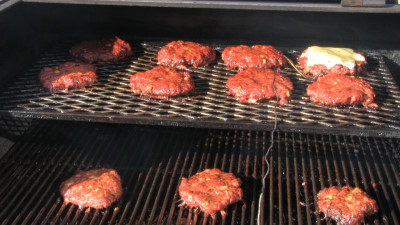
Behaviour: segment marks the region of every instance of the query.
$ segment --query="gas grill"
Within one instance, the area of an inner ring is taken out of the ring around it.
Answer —
[[[400,63],[400,7],[389,1],[384,8],[343,7],[336,1],[322,2],[214,1],[74,1],[27,0],[23,1],[5,1],[0,5],[1,47],[2,51],[0,67],[0,143],[5,139],[14,143],[0,159],[0,224],[185,224],[257,224],[257,212],[261,211],[260,224],[336,224],[318,212],[316,196],[319,190],[334,185],[360,187],[378,203],[379,212],[365,219],[365,224],[398,224],[400,220],[400,89],[399,85]],[[289,65],[282,70],[282,74],[290,78],[294,87],[289,104],[276,107],[276,100],[263,101],[257,104],[238,103],[225,86],[226,80],[238,72],[223,64],[220,55],[225,47],[238,44],[272,44],[295,62],[302,50],[311,45],[351,47],[365,54],[368,62],[368,73],[359,76],[372,84],[376,95],[377,110],[360,107],[328,107],[311,103],[304,91],[311,82],[299,76]],[[157,51],[171,40],[191,40],[212,46],[217,52],[217,60],[207,68],[188,68],[197,88],[193,96],[170,99],[150,99],[130,92],[129,75],[150,69],[157,65]],[[84,40],[99,39],[116,35],[132,44],[134,55],[116,63],[97,63],[99,82],[89,88],[51,93],[42,88],[37,75],[43,67],[57,65],[73,59],[68,52],[72,45]],[[233,173],[242,180],[243,200],[227,207],[227,217],[205,215],[198,210],[182,207],[178,191],[181,178],[190,176],[207,168],[216,168]],[[97,210],[64,203],[59,190],[60,183],[79,171],[99,168],[113,168],[121,175],[123,190],[122,198],[105,209]],[[278,130],[274,132],[273,147],[267,156],[269,168],[264,158],[271,143],[271,133],[275,125],[276,112]],[[260,207],[259,202],[263,178],[267,171],[266,187]]]

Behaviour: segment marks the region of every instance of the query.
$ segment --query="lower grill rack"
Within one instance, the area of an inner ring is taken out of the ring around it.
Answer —
[[[207,68],[188,68],[196,86],[194,95],[189,97],[180,97],[173,99],[151,99],[132,93],[129,87],[129,79],[132,74],[148,70],[157,65],[157,51],[167,43],[151,42],[142,42],[135,45],[133,56],[117,63],[97,63],[99,79],[98,83],[87,89],[71,90],[67,93],[50,93],[42,88],[37,75],[43,67],[56,65],[75,60],[68,54],[69,49],[77,42],[69,41],[60,41],[49,49],[24,73],[0,93],[0,113],[20,117],[122,123],[144,124],[206,128],[216,128],[264,130],[273,128],[274,120],[275,100],[262,101],[258,104],[239,103],[228,92],[226,82],[228,78],[235,75],[237,71],[228,68],[218,56],[216,61]],[[279,127],[281,131],[290,131],[315,133],[316,131],[327,134],[342,134],[364,136],[400,137],[400,90],[387,67],[381,55],[377,52],[365,50],[369,72],[359,76],[370,82],[376,94],[375,102],[380,106],[376,109],[366,109],[362,107],[329,107],[312,104],[306,93],[306,89],[310,82],[300,77],[294,69],[288,66],[283,69],[282,74],[292,80],[294,88],[289,104],[276,109],[279,121]],[[289,57],[296,61],[302,49],[281,49]],[[213,44],[219,55],[225,46]]]
[[[180,224],[257,224],[258,199],[261,188],[261,177],[265,174],[267,166],[263,158],[270,143],[270,133],[260,131],[192,129],[186,128],[148,127],[144,126],[51,121],[39,121],[26,133],[0,161],[0,218],[1,224]],[[261,208],[262,224],[332,224],[317,212],[316,195],[322,188],[334,185],[343,185],[357,186],[364,190],[378,202],[379,212],[366,218],[366,224],[397,224],[400,218],[399,139],[349,136],[336,136],[281,132],[275,134],[274,146],[267,158],[270,165],[270,173],[266,181],[266,190]],[[180,199],[177,190],[181,178],[190,176],[207,168],[219,168],[224,171],[233,173],[242,179],[244,196],[244,200],[227,207],[227,216],[223,219],[219,214],[212,217],[189,208],[179,207]],[[122,177],[123,194],[121,199],[106,209],[98,210],[87,208],[80,210],[76,205],[64,204],[59,191],[60,183],[80,170],[87,170],[97,168],[115,168]]]

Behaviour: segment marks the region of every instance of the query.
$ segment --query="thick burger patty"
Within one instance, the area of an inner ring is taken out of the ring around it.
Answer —
[[[179,69],[186,69],[186,65],[193,65],[194,67],[203,66],[208,66],[211,62],[215,60],[216,54],[214,50],[210,47],[202,45],[198,43],[188,41],[184,41],[178,40],[180,41],[174,41],[169,43],[158,52],[158,61],[160,65],[171,66],[175,67]]]
[[[60,190],[66,204],[71,203],[77,205],[81,208],[86,207],[90,207],[98,209],[107,207],[120,198],[122,194],[121,178],[115,170],[111,169],[98,169],[94,170],[86,171],[81,171],[77,174],[66,180],[61,184]]]
[[[360,78],[345,76],[347,75],[328,74],[317,81],[311,84],[307,88],[307,95],[311,97],[311,101],[321,104],[326,105],[338,106],[336,105],[359,105],[361,104],[366,107],[378,107],[373,101],[374,101],[375,94],[370,84],[366,81]]]
[[[76,88],[88,86],[96,82],[97,80],[96,67],[90,64],[73,62],[68,62],[63,64],[52,67],[46,67],[41,70],[39,76],[40,82],[42,83],[43,87],[51,91],[58,90],[68,91],[69,88]]]
[[[312,47],[305,49],[300,56],[298,60],[300,65],[303,69],[303,73],[311,75],[315,77],[317,76],[321,77],[327,74],[357,75],[361,73],[366,70],[366,65],[367,63],[364,57],[361,53],[355,53],[352,49],[342,48],[334,48],[313,46]],[[313,49],[312,48],[322,49],[323,53],[307,53]],[[354,57],[352,56],[357,56],[360,58]],[[348,54],[352,54],[349,56]]]
[[[287,61],[282,52],[281,52],[272,46],[268,45],[255,45],[251,46],[243,45],[236,46],[226,47],[222,53],[222,58],[225,64],[232,68],[238,68],[241,70],[248,68],[270,68],[281,67],[287,64]]]
[[[93,62],[100,62],[98,61],[107,62],[114,62],[122,59],[128,56],[132,55],[132,52],[130,44],[117,37],[113,38],[105,38],[101,40],[84,41],[74,46],[70,50],[70,54],[76,58],[80,60],[92,63]]]
[[[226,173],[218,169],[207,169],[192,176],[188,179],[183,177],[181,183],[179,186],[179,193],[182,201],[184,202],[181,204],[190,207],[198,207],[205,213],[212,215],[219,211],[222,216],[226,216],[226,212],[224,210],[228,205],[236,202],[242,200],[243,193],[240,187],[241,183],[240,179],[235,177],[232,173]]]
[[[273,88],[273,83],[274,83],[279,99],[279,104],[287,104],[287,98],[290,97],[293,86],[289,78],[283,76],[280,72],[276,71],[275,74],[275,82],[274,79],[274,70],[270,69],[253,68],[249,68],[240,72],[234,76],[229,78],[227,82],[227,87],[229,88],[229,92],[233,95],[236,96],[239,102],[243,102],[254,103],[259,100],[264,99],[270,99],[276,96],[275,92]]]
[[[141,93],[153,97],[171,97],[181,95],[188,95],[194,92],[195,87],[190,75],[188,72],[182,72],[172,67],[162,66],[158,66],[148,71],[137,73],[131,76],[130,81],[130,87],[134,93]]]
[[[347,186],[341,188],[336,186],[331,187],[322,189],[317,195],[318,201],[318,205],[319,211],[325,214],[325,216],[333,219],[339,223],[337,224],[350,225],[361,224],[365,216],[373,214],[377,212],[378,208],[375,200],[371,198],[364,192],[358,188],[354,188]]]

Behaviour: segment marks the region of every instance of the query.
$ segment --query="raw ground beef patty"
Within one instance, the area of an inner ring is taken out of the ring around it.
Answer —
[[[355,53],[352,49],[346,48],[337,48],[323,47],[313,46],[308,48],[303,51],[299,58],[299,64],[303,69],[303,74],[309,74],[315,77],[319,76],[320,77],[325,76],[323,75],[334,73],[334,74],[353,75],[357,75],[366,70],[366,65],[367,63],[364,56],[360,53]]]
[[[73,62],[66,62],[66,63],[52,67],[46,67],[41,70],[39,76],[40,82],[42,83],[43,87],[51,91],[59,90],[68,91],[69,88],[78,88],[88,86],[96,82],[97,80],[96,67],[90,64]]]
[[[83,171],[79,171],[77,174],[66,180],[61,184],[60,190],[66,204],[71,203],[77,205],[81,208],[86,207],[90,207],[98,209],[107,207],[120,198],[122,194],[121,178],[115,170],[111,169],[94,169],[96,170]]]
[[[153,97],[172,97],[180,95],[188,95],[194,92],[194,88],[195,88],[193,80],[188,72],[182,72],[172,67],[162,66],[158,66],[148,71],[137,73],[131,76],[130,81],[130,86],[131,90],[135,93],[141,93]]]
[[[270,68],[281,67],[287,64],[287,61],[282,52],[281,52],[272,46],[268,45],[255,45],[251,46],[243,45],[236,46],[226,47],[222,53],[222,58],[225,64],[232,68],[239,68],[240,71],[247,68]]]
[[[318,201],[318,207],[320,212],[324,213],[326,217],[331,218],[341,224],[346,225],[354,225],[359,224],[363,221],[364,217],[376,213],[378,210],[378,208],[375,200],[371,198],[364,192],[358,188],[354,188],[347,186],[341,188],[336,186],[326,188],[322,189],[317,195]]]
[[[336,105],[359,105],[361,104],[366,107],[378,107],[373,101],[374,101],[375,94],[370,84],[366,81],[360,78],[345,76],[347,75],[328,74],[317,81],[311,84],[307,88],[307,95],[311,97],[311,101],[321,104],[326,105],[338,106]]]
[[[107,62],[114,62],[122,59],[128,56],[132,55],[132,52],[130,44],[117,37],[112,38],[105,38],[101,40],[84,41],[74,46],[70,49],[70,54],[76,58],[80,60],[92,63],[93,62],[100,62],[98,61]]]
[[[236,202],[242,200],[243,193],[240,187],[241,183],[240,179],[235,177],[232,173],[226,173],[218,169],[207,169],[194,175],[189,178],[182,178],[181,184],[179,186],[179,194],[183,203],[181,204],[190,207],[198,207],[205,213],[212,215],[219,211],[222,216],[226,216],[226,212],[224,210],[228,205]]]
[[[194,67],[203,66],[208,66],[211,62],[215,60],[216,54],[214,50],[210,47],[202,45],[198,43],[188,41],[184,41],[178,40],[180,41],[174,41],[169,43],[158,52],[158,61],[160,65],[171,66],[175,67],[179,69],[186,69],[186,65],[193,65]]]
[[[275,92],[273,88],[274,74],[274,70],[270,69],[249,68],[245,70],[240,72],[234,76],[229,78],[227,82],[227,86],[229,91],[232,95],[236,96],[239,102],[243,102],[254,103],[259,100],[264,99],[270,99],[276,96]],[[286,104],[289,97],[290,97],[293,86],[289,78],[285,77],[279,72],[275,70],[275,85],[280,104]]]

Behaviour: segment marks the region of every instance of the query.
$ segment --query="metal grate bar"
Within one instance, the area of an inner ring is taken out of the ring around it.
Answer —
[[[78,120],[123,123],[132,123],[215,128],[239,128],[263,130],[273,127],[274,116],[273,111],[276,100],[264,101],[258,104],[245,104],[237,102],[234,97],[229,95],[225,85],[228,77],[233,76],[238,71],[228,69],[220,59],[208,68],[188,68],[196,84],[196,92],[194,96],[188,97],[179,97],[175,99],[150,99],[131,93],[129,86],[129,79],[132,74],[149,69],[157,65],[157,52],[165,43],[145,42],[135,46],[135,56],[114,64],[98,63],[99,83],[85,90],[72,90],[68,93],[56,93],[52,94],[42,89],[37,77],[40,69],[46,66],[53,66],[64,62],[73,60],[68,54],[68,50],[75,43],[70,41],[61,42],[48,51],[25,73],[0,93],[0,112],[6,114],[19,117],[31,117],[70,120]],[[371,110],[360,107],[345,107],[341,108],[320,106],[313,104],[306,95],[306,89],[309,82],[298,76],[295,70],[288,67],[283,70],[283,74],[291,79],[295,87],[290,103],[277,109],[280,120],[279,127],[281,131],[304,131],[313,132],[317,130],[329,134],[353,134],[365,136],[381,136],[400,137],[400,118],[398,112],[400,108],[400,90],[393,78],[379,53],[365,49],[370,69],[369,73],[361,76],[372,84],[376,93],[376,101],[379,105],[378,109]],[[282,48],[286,55],[293,59],[297,58],[301,50]],[[224,46],[212,44],[217,51],[221,52]]]

